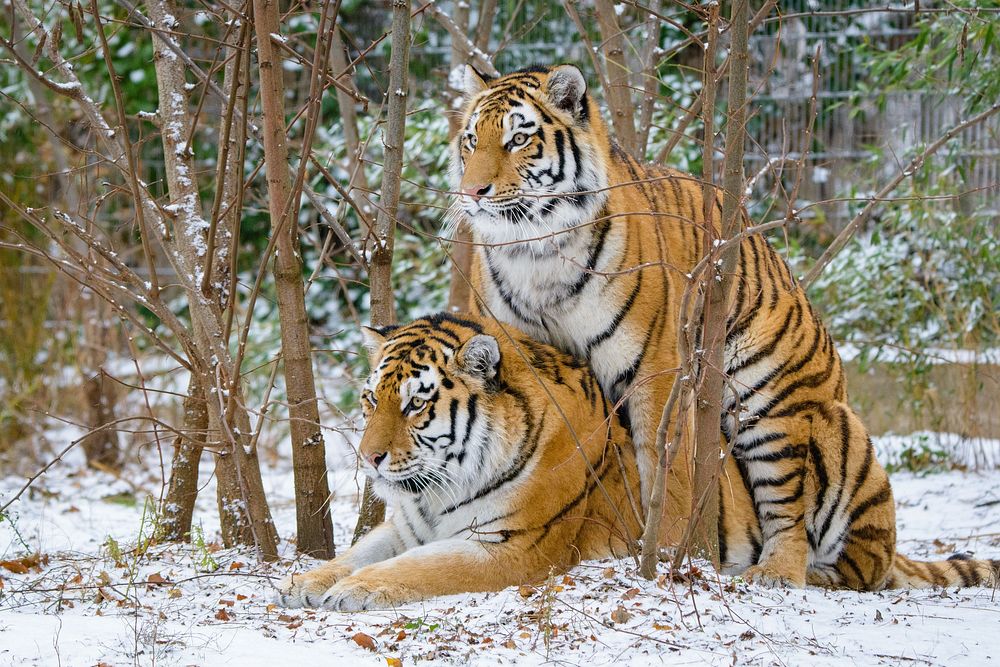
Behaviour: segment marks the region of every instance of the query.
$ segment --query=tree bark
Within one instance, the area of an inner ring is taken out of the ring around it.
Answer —
[[[377,327],[394,323],[396,319],[391,275],[396,218],[398,209],[405,131],[410,33],[411,0],[394,0],[392,4],[391,52],[387,112],[388,119],[383,138],[385,152],[378,213],[375,222],[372,257],[369,275],[370,283],[371,325]],[[370,481],[366,479],[360,512],[354,535],[353,543],[384,519],[385,504],[374,495]]]
[[[85,380],[84,387],[85,400],[90,412],[92,422],[98,429],[90,434],[82,443],[88,464],[101,468],[116,470],[120,469],[122,461],[117,432],[113,427],[103,427],[114,421],[114,386],[103,369],[99,369],[96,373]]]
[[[210,230],[207,257],[210,264],[201,288],[206,298],[214,299],[222,311],[232,295],[231,255],[235,233],[238,227],[242,209],[242,177],[240,167],[242,163],[242,146],[237,143],[235,110],[247,94],[246,80],[242,77],[244,48],[248,39],[246,26],[240,30],[240,45],[228,48],[224,76],[223,89],[230,106],[222,119],[223,125],[219,128],[218,171],[216,182],[216,202],[213,209],[214,236]],[[184,434],[190,439],[175,438],[168,489],[163,502],[160,523],[161,539],[172,541],[186,541],[190,539],[194,507],[197,499],[200,462],[209,432],[209,409],[205,387],[199,382],[196,374],[192,374],[184,402]]]
[[[488,52],[489,45],[492,28],[497,9],[497,0],[483,0],[479,5],[479,11],[474,41],[475,46],[482,52]]]
[[[198,473],[204,445],[207,441],[209,424],[209,413],[204,389],[192,374],[183,404],[184,417],[182,434],[191,440],[180,437],[175,438],[168,489],[163,505],[159,522],[160,539],[168,541],[189,541],[194,509],[198,491]]]
[[[358,128],[356,101],[345,91],[336,86],[336,92],[344,133],[348,172],[350,176],[348,193],[352,194],[356,189],[367,190],[367,183],[362,156],[362,145]],[[338,81],[354,89],[353,77],[349,71],[349,60],[339,30],[333,30],[330,60],[332,70]]]
[[[81,334],[77,349],[77,356],[88,415],[84,423],[93,430],[81,443],[88,463],[119,470],[122,460],[121,446],[117,429],[100,427],[115,421],[116,393],[114,383],[109,381],[103,369],[107,360],[109,345],[115,338],[108,324],[110,310],[105,302],[88,292],[68,301],[74,304]],[[90,226],[82,209],[84,205],[72,171],[63,140],[55,131],[58,126],[49,101],[50,93],[36,78],[27,77],[27,84],[36,102],[36,115],[53,139],[49,144],[55,168],[50,176],[57,182],[58,200],[63,212],[86,226]],[[16,39],[18,51],[26,61],[30,57],[26,42]],[[85,245],[77,240],[76,246],[81,253],[87,253]]]
[[[148,4],[150,18],[159,31],[153,33],[154,53],[162,127],[162,138],[169,204],[165,209],[174,213],[174,259],[189,302],[197,358],[192,359],[194,382],[205,388],[210,438],[218,440],[217,472],[220,515],[224,543],[228,546],[239,544],[256,545],[262,560],[274,560],[277,556],[277,537],[264,491],[256,452],[249,448],[250,422],[243,400],[236,400],[234,409],[228,410],[223,397],[235,383],[230,380],[236,372],[226,341],[219,295],[211,293],[217,286],[209,285],[210,295],[203,294],[203,280],[206,270],[209,224],[203,217],[193,154],[186,143],[192,129],[192,120],[189,112],[184,67],[165,41],[175,28],[177,10],[169,0],[152,0]],[[142,200],[151,220],[158,215],[158,210],[149,200]]]
[[[659,91],[659,80],[657,72],[657,67],[660,57],[657,52],[659,48],[660,20],[657,15],[661,8],[662,0],[652,0],[648,3],[649,10],[644,29],[646,33],[640,52],[640,70],[637,74],[636,87],[644,92],[639,107],[638,122],[636,142],[636,150],[640,159],[645,159],[652,123],[652,117]]]
[[[297,208],[291,200],[292,186],[285,129],[284,92],[281,54],[274,42],[281,29],[278,0],[254,0],[254,26],[256,31],[264,130],[264,151],[272,232],[278,236],[273,268],[280,323],[285,381],[289,411],[295,485],[298,550],[318,558],[332,558],[334,553],[332,522],[329,513],[329,489],[325,456],[325,446],[320,426],[311,354],[308,322],[304,299],[304,282],[299,252],[298,225],[293,216]]]
[[[467,311],[470,307],[471,290],[468,281],[472,261],[471,232],[466,222],[462,221],[456,227],[450,248],[452,267],[450,273],[451,278],[447,308],[449,312],[456,313]],[[449,104],[453,113],[448,114],[449,128],[449,142],[461,128],[461,115],[457,112],[465,96],[464,90],[449,88]],[[456,39],[452,37],[452,42],[449,73],[470,63],[469,50]],[[451,18],[462,32],[469,31],[469,5],[464,2],[457,2]],[[486,10],[480,9],[480,21],[477,28],[477,37],[483,33],[488,41],[489,29],[483,30],[483,20]],[[449,84],[456,82],[456,77],[449,75]]]
[[[699,361],[701,376],[695,403],[695,465],[692,519],[688,529],[690,537],[685,541],[719,566],[718,519],[718,489],[720,465],[720,428],[725,377],[724,351],[731,292],[739,259],[740,244],[735,243],[723,251],[720,258],[713,258],[712,264],[720,268],[708,270],[704,284],[705,295],[702,317],[702,355]],[[746,91],[748,64],[748,0],[734,0],[731,4],[731,44],[723,186],[723,198],[720,240],[730,239],[740,231],[744,179],[743,162],[747,98]],[[712,138],[710,117],[714,109],[714,87],[709,85],[713,98],[704,100],[706,122],[705,153],[710,155]],[[705,253],[714,253],[716,242],[714,222],[707,226]],[[711,220],[716,197],[714,193],[705,199],[706,220]],[[714,38],[717,7],[712,5],[709,31]],[[706,61],[706,80],[715,78],[715,65]],[[707,161],[706,182],[711,180],[711,161]]]
[[[595,0],[595,6],[602,39],[607,85],[606,97],[616,137],[623,149],[639,159],[634,117],[635,113],[631,98],[629,77],[630,73],[626,57],[624,36],[616,18],[615,3],[611,0]]]

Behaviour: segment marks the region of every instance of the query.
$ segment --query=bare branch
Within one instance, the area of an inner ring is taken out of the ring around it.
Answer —
[[[803,289],[808,288],[836,255],[840,252],[855,233],[869,218],[879,203],[887,197],[907,178],[915,174],[918,169],[941,148],[964,131],[983,122],[1000,112],[1000,101],[983,111],[957,124],[928,146],[873,196],[863,208],[848,224],[826,250],[822,254],[800,283]]]

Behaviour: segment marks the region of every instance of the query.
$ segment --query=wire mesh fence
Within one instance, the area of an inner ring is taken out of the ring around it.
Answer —
[[[878,177],[902,166],[909,148],[938,138],[961,118],[962,102],[949,96],[948,90],[911,92],[885,89],[873,84],[865,47],[897,49],[916,37],[914,7],[889,4],[877,6],[857,0],[789,0],[751,36],[751,85],[754,106],[745,161],[749,175],[771,168],[785,181],[797,176],[781,170],[781,165],[797,161],[805,150],[799,202],[830,201],[849,193],[857,185],[859,172]],[[537,63],[575,62],[585,71],[592,86],[599,89],[585,41],[561,4],[520,0],[499,1],[489,53],[500,73]],[[963,208],[1000,216],[995,200],[1000,174],[1000,119],[965,132],[959,139],[963,147],[955,156],[962,191],[974,193],[962,200]],[[423,20],[413,51],[411,76],[415,86],[426,94],[440,93],[447,81],[451,41],[446,30],[429,18]],[[850,217],[851,205],[849,201],[833,201],[817,214],[834,230]],[[688,79],[698,76],[691,66],[699,60],[683,53],[660,66],[661,77],[672,68]],[[667,5],[663,12],[697,30],[701,27],[692,12]],[[381,71],[386,54],[371,54],[367,65],[374,74]],[[815,112],[813,109],[813,57],[818,53]],[[474,29],[482,3],[471,3],[470,24]],[[802,144],[813,112],[815,116],[810,146]],[[642,40],[642,33],[629,27],[630,45]],[[660,45],[665,52],[671,50],[670,38],[663,31]],[[624,13],[635,9],[628,2],[617,7]],[[600,35],[590,35],[595,46],[600,43]],[[578,11],[588,12],[588,3],[581,3]],[[444,6],[453,11],[455,3]]]

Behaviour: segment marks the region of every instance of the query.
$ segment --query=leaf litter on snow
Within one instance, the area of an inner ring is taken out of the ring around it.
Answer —
[[[294,555],[294,543],[281,543],[282,562],[258,565],[251,549],[221,549],[214,513],[214,486],[203,489],[196,516],[204,521],[193,544],[157,544],[143,525],[148,509],[143,493],[158,494],[156,474],[134,470],[132,487],[100,472],[54,468],[40,480],[38,492],[23,495],[0,526],[0,663],[82,665],[134,663],[263,665],[274,663],[413,665],[428,662],[469,665],[560,663],[585,666],[679,662],[703,664],[877,664],[963,662],[970,664],[1000,657],[991,633],[1000,615],[1000,602],[988,589],[897,591],[870,594],[820,590],[770,590],[716,574],[707,563],[694,563],[672,573],[664,562],[654,582],[639,577],[631,560],[584,562],[567,574],[553,573],[547,580],[492,593],[455,595],[391,610],[351,614],[317,610],[287,610],[273,603],[273,582],[290,572],[314,567],[318,561]],[[984,501],[1000,485],[1000,470],[977,472],[952,471],[931,475],[895,474],[901,552],[916,557],[943,558],[953,549],[1000,557],[1000,509]],[[349,543],[357,506],[356,483],[350,471],[332,473],[332,508],[338,547]],[[270,472],[265,479],[277,525],[287,532],[294,523],[291,472]],[[0,479],[0,494],[9,498],[24,478]],[[106,497],[128,492],[136,502],[108,502]]]

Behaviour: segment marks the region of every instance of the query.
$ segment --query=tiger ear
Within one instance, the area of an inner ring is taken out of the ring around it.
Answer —
[[[486,383],[498,376],[501,357],[497,340],[492,336],[484,334],[479,334],[468,340],[457,353],[457,365],[464,374],[478,378]]]
[[[363,346],[367,349],[369,358],[370,366],[374,367],[381,358],[384,345],[386,341],[386,335],[391,329],[387,327],[383,328],[378,328],[363,326],[361,328]]]
[[[464,91],[467,98],[471,98],[488,88],[490,78],[484,75],[470,65],[466,65],[464,75]]]
[[[586,104],[585,98],[587,90],[587,84],[582,72],[577,66],[570,64],[564,64],[551,69],[546,85],[546,91],[549,101],[557,108],[576,116],[580,115],[582,110],[582,104]]]

